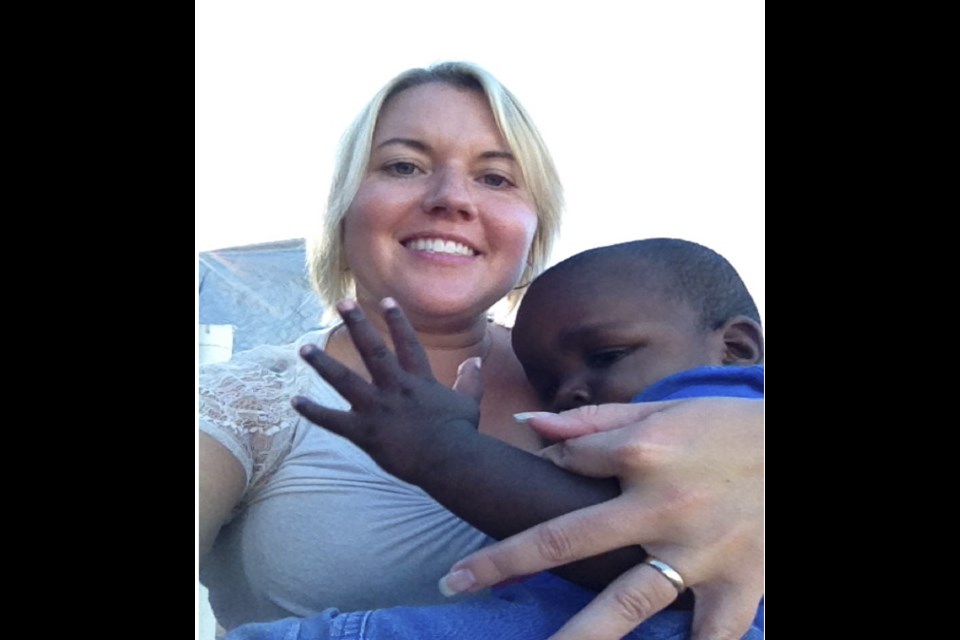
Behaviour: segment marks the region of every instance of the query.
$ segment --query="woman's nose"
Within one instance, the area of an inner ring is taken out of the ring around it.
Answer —
[[[560,386],[551,404],[550,410],[556,412],[560,412],[593,403],[593,395],[588,384],[582,377],[578,377],[568,379]]]
[[[458,214],[470,219],[478,214],[472,191],[470,177],[453,168],[435,171],[431,177],[430,189],[424,200],[424,209],[429,213],[435,213]]]

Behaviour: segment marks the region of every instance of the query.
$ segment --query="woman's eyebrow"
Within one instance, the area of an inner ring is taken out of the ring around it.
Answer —
[[[409,147],[421,152],[430,152],[431,146],[420,140],[408,138],[395,137],[386,140],[376,145],[375,149],[379,149],[392,145],[399,145]],[[494,150],[482,152],[479,156],[482,159],[501,159],[513,162],[516,161],[515,157],[510,151]]]
[[[510,161],[515,163],[515,156],[511,153],[507,151],[488,151],[480,154],[480,158],[485,159],[502,159]]]
[[[429,145],[421,141],[415,139],[395,137],[384,141],[378,144],[375,148],[379,149],[389,145],[397,144],[413,148],[420,151],[429,151],[430,149]]]

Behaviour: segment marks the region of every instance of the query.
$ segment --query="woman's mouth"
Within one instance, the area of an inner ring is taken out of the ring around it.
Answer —
[[[450,240],[446,240],[438,238],[418,238],[402,243],[406,248],[417,251],[421,251],[431,253],[461,256],[471,256],[478,255],[476,251],[470,247],[462,243]]]

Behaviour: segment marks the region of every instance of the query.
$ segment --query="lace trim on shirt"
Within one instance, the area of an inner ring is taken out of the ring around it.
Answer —
[[[235,355],[229,362],[205,365],[200,368],[199,409],[202,429],[235,454],[247,473],[247,494],[268,479],[281,459],[290,451],[300,417],[290,405],[290,399],[302,391],[301,375],[305,367],[300,363],[295,345],[261,347]]]

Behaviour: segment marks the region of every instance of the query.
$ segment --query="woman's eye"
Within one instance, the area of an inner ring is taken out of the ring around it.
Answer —
[[[513,184],[510,180],[503,176],[496,174],[484,174],[481,179],[486,186],[497,187],[512,186]]]
[[[398,175],[407,176],[412,175],[417,172],[417,167],[413,163],[407,162],[397,162],[387,165],[386,169],[390,172]]]

